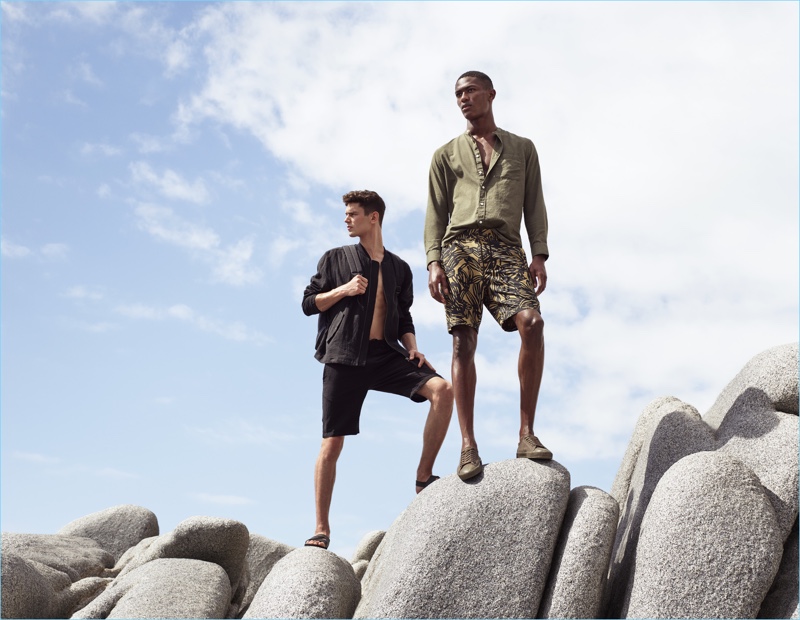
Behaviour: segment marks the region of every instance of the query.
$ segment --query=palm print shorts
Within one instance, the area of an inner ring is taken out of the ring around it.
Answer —
[[[461,234],[442,248],[442,261],[449,287],[449,294],[446,298],[445,311],[449,333],[456,326],[466,325],[478,330],[484,305],[505,331],[517,331],[514,316],[524,309],[534,309],[538,312],[540,308],[523,248],[503,242],[492,229],[470,229]]]

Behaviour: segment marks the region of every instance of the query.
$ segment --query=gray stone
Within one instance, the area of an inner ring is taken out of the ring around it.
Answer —
[[[87,537],[96,541],[100,547],[111,553],[117,562],[126,550],[138,544],[142,539],[159,535],[158,521],[155,514],[146,508],[133,505],[119,505],[76,519],[63,527],[56,533],[64,535]]]
[[[717,431],[718,450],[741,460],[754,471],[767,491],[775,509],[783,540],[787,538],[798,515],[799,453],[798,434],[800,430],[797,415],[773,410],[772,404],[766,401],[762,392],[762,399],[749,398],[739,407],[738,402],[730,410]]]
[[[644,410],[637,423],[631,443],[639,448],[629,448],[611,493],[620,504],[620,519],[616,534],[602,608],[604,617],[623,618],[631,588],[640,528],[651,497],[662,475],[674,464],[684,457],[702,451],[714,450],[717,446],[712,431],[703,421],[695,408],[675,398],[662,398],[655,401]]]
[[[102,591],[111,580],[110,578],[88,577],[72,583],[66,574],[35,561],[26,560],[15,553],[3,551],[2,556],[2,618],[62,618],[67,617],[90,601]]]
[[[167,558],[180,558],[200,560],[217,564],[225,570],[230,580],[232,593],[236,593],[242,579],[246,577],[246,556],[250,541],[249,533],[245,525],[235,520],[213,517],[192,517],[179,523],[173,531],[168,534],[144,540],[121,558],[116,567],[120,577],[153,560]]]
[[[361,593],[361,585],[348,561],[326,550],[302,547],[291,552],[276,563],[263,582],[243,618],[352,618]]]
[[[798,618],[798,592],[800,588],[800,581],[798,573],[798,568],[800,560],[798,554],[798,524],[796,520],[792,531],[784,545],[784,549],[778,573],[765,599],[762,603],[759,611],[758,618]]]
[[[385,536],[386,532],[381,530],[375,530],[364,535],[358,545],[352,557],[351,562],[354,565],[361,560],[366,560],[369,562]]]
[[[465,483],[453,475],[442,479],[418,495],[390,527],[372,559],[363,580],[362,598],[355,617],[448,617],[534,617],[541,599],[569,495],[569,472],[558,463],[515,459],[486,465],[483,473]]]
[[[798,343],[791,343],[769,349],[753,357],[726,387],[703,418],[707,424],[716,430],[734,406],[742,407],[750,394],[755,394],[758,400],[756,406],[761,407],[761,395],[772,405],[771,410],[798,415]]]
[[[104,577],[113,576],[110,570],[114,564],[114,557],[102,548],[92,539],[83,537],[45,534],[27,534],[2,532],[2,553],[14,553],[27,560],[37,562],[65,574],[71,583],[87,577]]]
[[[798,515],[798,431],[797,400],[798,388],[797,345],[787,345],[771,349],[753,358],[725,389],[704,418],[705,422],[716,431],[716,439],[720,450],[743,461],[757,474],[773,502],[784,540],[788,536]]]
[[[607,493],[594,487],[582,486],[572,490],[556,548],[546,590],[538,614],[538,618],[595,618],[599,615],[611,551],[615,536],[619,514],[619,507],[615,499]]]
[[[783,541],[771,502],[755,474],[742,462],[720,452],[704,452],[685,457],[665,473],[654,492],[642,524],[637,553],[634,581],[625,617],[651,618],[754,618],[776,575],[783,549]]]
[[[353,570],[357,578],[361,580],[365,574],[369,564],[369,560],[362,559],[352,563]]]
[[[246,611],[264,580],[277,562],[295,548],[291,546],[256,534],[250,534],[250,541],[246,556],[246,561],[249,568],[250,579],[241,604],[240,614]]]
[[[15,553],[3,550],[2,557],[2,618],[51,618],[56,617],[57,598],[53,587],[49,581],[29,562]],[[66,583],[62,584],[62,588],[68,587],[71,582],[65,578]]]
[[[154,559],[119,577],[96,599],[71,617],[76,618],[224,618],[231,598],[231,588],[227,573],[222,567],[214,563],[191,559],[170,559]]]

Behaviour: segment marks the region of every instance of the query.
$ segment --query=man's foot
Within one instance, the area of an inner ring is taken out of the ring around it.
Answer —
[[[416,492],[419,493],[425,488],[434,482],[439,479],[439,476],[431,475],[425,482],[417,480],[416,483]]]
[[[542,460],[550,460],[553,456],[552,452],[543,445],[535,435],[525,435],[520,438],[516,454],[517,458],[524,458]]]
[[[477,448],[473,447],[465,448],[461,453],[460,463],[457,470],[457,474],[461,480],[468,480],[480,474],[483,470],[483,465],[478,453]]]
[[[318,547],[323,549],[327,549],[330,543],[330,537],[326,535],[322,534],[316,534],[310,538],[306,541],[304,546],[314,547]]]

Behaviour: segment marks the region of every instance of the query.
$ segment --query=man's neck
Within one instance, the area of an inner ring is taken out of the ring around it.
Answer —
[[[493,133],[497,128],[492,114],[490,114],[477,118],[471,121],[467,120],[467,132],[474,137],[484,137]]]
[[[360,237],[360,242],[369,255],[371,259],[380,262],[382,261],[384,255],[384,251],[381,228],[377,227],[370,232]]]

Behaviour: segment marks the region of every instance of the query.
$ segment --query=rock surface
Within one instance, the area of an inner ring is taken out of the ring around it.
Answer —
[[[231,588],[227,574],[223,568],[213,563],[189,559],[155,559],[130,571],[118,579],[101,595],[72,617],[81,618],[224,618],[231,598]]]
[[[453,476],[439,480],[417,496],[387,531],[365,534],[350,562],[324,549],[292,547],[249,532],[244,524],[226,519],[193,516],[162,536],[155,515],[144,507],[119,505],[75,520],[53,535],[2,533],[2,618],[199,617],[213,618],[306,617],[798,617],[798,347],[794,344],[776,347],[754,357],[730,383],[703,418],[692,406],[672,397],[656,399],[641,413],[610,493],[587,486],[570,490],[569,474],[561,465],[518,459],[488,464],[480,477],[466,483]]]
[[[295,550],[276,563],[259,589],[244,618],[351,618],[361,595],[361,583],[356,577],[352,567],[347,561],[329,551],[306,546]]]
[[[246,557],[247,567],[250,577],[241,606],[240,615],[248,609],[262,583],[277,562],[289,553],[295,549],[291,546],[284,544],[256,534],[250,534],[250,539]]]
[[[674,398],[656,399],[641,415],[610,493],[620,504],[621,515],[613,550],[602,614],[612,618],[626,616],[636,571],[640,529],[653,493],[666,471],[683,458],[704,451],[718,451],[740,460],[756,475],[773,507],[781,539],[785,541],[798,517],[798,484],[797,343],[776,347],[754,357],[729,384],[703,419],[694,408]]]
[[[113,556],[115,562],[119,560],[123,553],[144,539],[159,535],[159,529],[157,517],[153,512],[145,508],[133,505],[120,505],[76,519],[60,529],[57,534],[90,538]]]
[[[593,487],[581,486],[570,491],[568,506],[557,544],[545,594],[538,612],[538,618],[596,618],[602,603],[602,594],[619,515],[618,503],[608,493]]]
[[[665,474],[656,488],[642,526],[636,562],[636,574],[626,616],[638,618],[754,618],[778,570],[783,544],[772,504],[755,474],[740,461],[719,452],[703,452],[684,458]]]
[[[799,592],[798,584],[799,580],[798,574],[800,563],[798,544],[798,523],[796,520],[793,529],[785,544],[780,567],[770,590],[764,600],[759,611],[758,618],[800,618],[800,610],[798,598]]]
[[[486,464],[483,474],[464,483],[454,475],[441,479],[420,494],[392,525],[372,559],[363,580],[363,594],[355,617],[447,618],[488,617],[535,617],[544,588],[569,495],[569,472],[556,462],[543,463],[522,459]]]

